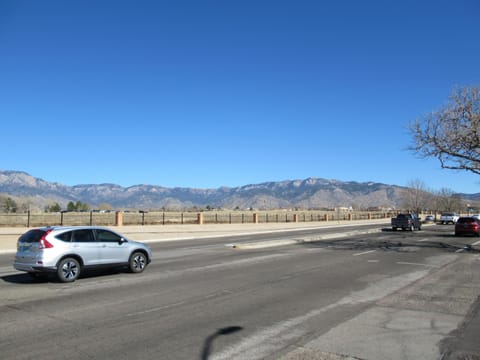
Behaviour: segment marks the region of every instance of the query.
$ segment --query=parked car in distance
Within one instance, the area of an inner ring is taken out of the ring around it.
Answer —
[[[478,220],[480,220],[480,214],[472,214],[474,215],[470,215]]]
[[[424,220],[425,223],[430,223],[435,222],[435,217],[432,215],[427,215]]]
[[[477,219],[473,217],[460,217],[456,223],[455,226],[455,236],[465,235],[469,235],[480,236],[480,221]]]
[[[416,214],[410,213],[412,214],[401,214],[397,215],[397,217],[391,219],[391,222],[392,230],[395,231],[399,228],[403,230],[409,230],[414,231],[415,229],[420,230],[421,230],[421,220]]]
[[[459,217],[459,215],[455,213],[442,213],[440,219],[440,223],[443,224],[450,224],[448,223],[454,224],[458,221]]]
[[[39,277],[53,272],[61,282],[72,282],[76,280],[84,269],[93,268],[126,266],[132,273],[141,273],[151,261],[152,257],[151,249],[145,244],[129,240],[117,233],[107,228],[91,226],[60,227],[44,227],[32,229],[21,235],[17,242],[17,250],[13,265],[15,269],[29,273],[33,277]]]

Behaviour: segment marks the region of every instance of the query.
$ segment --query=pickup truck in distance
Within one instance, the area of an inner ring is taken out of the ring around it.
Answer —
[[[440,223],[443,224],[450,224],[448,223],[454,224],[458,221],[459,217],[460,216],[455,213],[442,213],[440,219]]]
[[[416,229],[421,231],[421,219],[415,214],[399,214],[396,218],[392,218],[391,221],[392,230],[395,231],[399,228],[403,230],[408,230],[406,229],[413,231]]]

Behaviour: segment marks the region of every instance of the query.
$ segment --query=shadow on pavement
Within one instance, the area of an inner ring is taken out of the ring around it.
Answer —
[[[20,273],[22,274],[17,274],[1,276],[0,279],[5,282],[17,284],[30,284],[47,283],[48,281],[48,277],[36,277],[38,278],[33,277],[28,274],[24,273]]]
[[[23,284],[27,285],[31,284],[50,283],[54,283],[63,284],[56,277],[54,273],[30,274],[21,272],[23,273],[4,275],[6,276],[0,276],[0,280],[10,283],[17,284]],[[120,274],[130,274],[122,268],[106,268],[104,269],[88,270],[83,270],[79,278],[75,281],[82,281],[82,279],[97,278],[105,277],[110,276],[114,276]]]
[[[243,330],[243,327],[237,326],[231,326],[219,329],[214,333],[210,335],[205,339],[200,359],[203,360],[208,360],[209,357],[212,349],[214,340],[220,336],[225,335],[229,335],[239,331]]]

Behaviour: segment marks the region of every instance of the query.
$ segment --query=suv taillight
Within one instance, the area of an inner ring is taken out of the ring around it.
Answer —
[[[40,245],[39,244],[39,249],[47,249],[55,247],[46,239],[46,237],[51,231],[52,230],[47,230],[42,236],[39,241]]]

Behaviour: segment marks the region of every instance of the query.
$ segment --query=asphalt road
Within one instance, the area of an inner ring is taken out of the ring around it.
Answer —
[[[3,359],[278,359],[286,360],[311,359],[473,359],[480,354],[478,342],[478,299],[480,292],[480,256],[476,249],[477,238],[454,238],[452,226],[435,225],[418,232],[382,231],[378,227],[358,234],[344,228],[340,232],[347,237],[338,237],[339,230],[326,229],[186,241],[151,243],[155,258],[143,274],[136,275],[118,271],[88,273],[73,284],[63,284],[53,281],[37,282],[11,268],[12,255],[0,255],[0,354]]]

